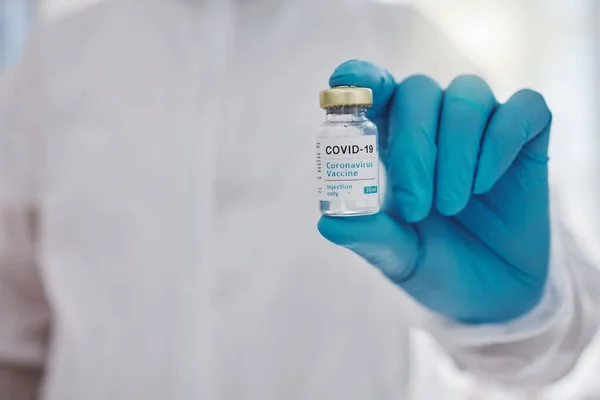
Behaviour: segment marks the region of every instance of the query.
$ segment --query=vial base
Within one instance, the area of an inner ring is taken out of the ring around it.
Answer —
[[[360,216],[377,214],[380,210],[379,198],[361,201],[320,201],[320,210],[323,215],[335,217],[341,217]]]

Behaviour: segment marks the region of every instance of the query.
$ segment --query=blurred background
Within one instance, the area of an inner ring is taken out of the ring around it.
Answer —
[[[600,105],[599,91],[600,83],[600,0],[379,0],[379,2],[393,3],[401,7],[413,7],[430,24],[453,43],[482,73],[501,101],[507,100],[510,94],[523,87],[533,88],[545,96],[554,116],[552,151],[552,177],[560,189],[560,198],[566,221],[592,256],[596,240],[600,235],[598,212],[600,181],[600,166],[596,160],[599,153],[600,122],[597,109]],[[31,27],[36,19],[51,19],[60,17],[103,0],[0,0],[0,75],[16,63]],[[428,373],[422,373],[423,379],[427,379]],[[594,375],[583,379],[598,379]],[[460,385],[459,380],[450,379]]]
[[[544,94],[554,114],[554,122],[552,150],[554,180],[560,182],[562,203],[568,221],[587,246],[594,248],[592,238],[598,237],[597,218],[590,218],[590,213],[595,212],[598,167],[595,162],[599,129],[599,118],[596,110],[600,102],[598,94],[600,63],[598,44],[600,37],[600,2],[591,0],[377,0],[385,3],[414,8],[452,42],[484,75],[502,102],[518,88],[527,87],[536,89]],[[57,18],[105,0],[0,0],[0,71],[15,63],[26,39],[27,31],[35,17],[42,19]]]

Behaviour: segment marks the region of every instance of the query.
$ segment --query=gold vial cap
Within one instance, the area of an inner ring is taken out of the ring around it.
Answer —
[[[373,102],[373,95],[371,89],[362,87],[344,86],[340,86],[324,90],[320,92],[320,107],[324,109],[336,107],[349,106],[363,106],[370,107]]]

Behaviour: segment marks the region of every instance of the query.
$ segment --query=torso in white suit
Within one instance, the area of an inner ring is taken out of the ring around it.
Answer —
[[[31,76],[41,77],[39,99],[24,99],[34,121],[24,155],[11,161],[31,176],[33,186],[11,178],[3,198],[31,203],[39,212],[37,267],[51,312],[53,334],[48,351],[25,339],[13,356],[27,365],[46,360],[42,400],[219,399],[404,399],[410,390],[432,400],[451,392],[430,381],[428,390],[409,388],[409,323],[418,308],[370,266],[349,252],[326,243],[317,233],[313,143],[317,127],[324,117],[316,99],[336,65],[350,58],[362,58],[388,67],[399,79],[413,72],[430,73],[444,84],[459,73],[473,72],[471,65],[409,9],[329,1],[233,3],[154,0],[146,1],[122,0],[104,3],[49,27],[33,57]]]

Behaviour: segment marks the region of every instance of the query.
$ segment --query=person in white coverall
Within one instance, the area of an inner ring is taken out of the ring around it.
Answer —
[[[509,389],[540,388],[567,375],[596,332],[600,279],[572,248],[556,214],[549,216],[546,154],[551,118],[541,95],[523,90],[501,106],[481,79],[460,74],[478,72],[409,9],[352,1],[249,1],[121,0],[104,2],[39,29],[9,84],[3,87],[0,117],[0,399],[15,400],[370,399],[447,398],[434,380],[416,388],[418,352],[411,358],[410,329],[420,327],[432,335],[457,366],[478,381]],[[383,211],[376,216],[319,221],[314,188],[314,137],[324,115],[316,99],[331,77],[330,84],[358,84],[373,88],[375,101],[370,115],[378,125],[389,189]]]

